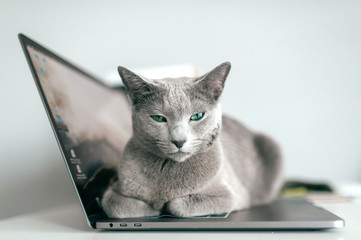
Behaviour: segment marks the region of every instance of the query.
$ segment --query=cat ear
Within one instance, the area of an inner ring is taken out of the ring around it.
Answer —
[[[151,83],[144,78],[131,71],[124,67],[120,66],[119,65],[118,70],[119,74],[123,82],[126,87],[128,94],[130,98],[133,103],[136,103],[136,100],[154,91],[154,84]]]
[[[223,90],[225,82],[226,79],[230,71],[231,67],[231,63],[229,62],[224,62],[215,68],[211,71],[202,76],[197,82],[197,83],[202,91],[204,91],[215,100],[217,100],[221,94]]]
[[[145,80],[140,76],[138,75],[126,68],[121,66],[118,66],[118,71],[121,78],[124,84],[128,90],[137,90],[143,87],[144,84],[146,84]]]

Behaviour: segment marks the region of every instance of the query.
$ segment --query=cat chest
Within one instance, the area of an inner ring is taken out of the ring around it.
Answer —
[[[147,202],[167,201],[173,198],[187,195],[193,193],[202,186],[210,179],[212,174],[201,173],[197,167],[184,165],[180,166],[176,166],[172,165],[172,162],[164,163],[165,162],[152,166],[139,166],[133,165],[132,169],[120,169],[119,174],[119,185],[121,193],[127,196],[142,199]]]

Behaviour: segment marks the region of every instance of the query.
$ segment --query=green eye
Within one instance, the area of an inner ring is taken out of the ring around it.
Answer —
[[[201,119],[202,117],[203,119],[204,113],[198,113],[193,115],[192,115],[190,119],[190,120],[195,121],[197,121]]]
[[[158,115],[152,115],[151,118],[158,122],[167,122],[167,119],[165,117]]]

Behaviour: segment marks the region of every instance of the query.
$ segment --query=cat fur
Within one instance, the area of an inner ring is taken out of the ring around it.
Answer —
[[[228,61],[199,78],[170,78],[157,80],[147,79],[123,67],[117,68],[126,87],[132,108],[133,133],[124,150],[118,170],[118,180],[109,187],[102,199],[102,206],[108,217],[119,218],[151,216],[165,213],[183,217],[225,213],[268,203],[276,198],[282,185],[282,158],[279,146],[268,136],[253,132],[234,119],[222,115],[220,99],[231,65]],[[160,115],[166,118],[167,122],[157,122],[150,117],[154,115]],[[197,121],[189,120],[192,115],[204,112],[204,117]],[[180,149],[173,142],[184,142]]]

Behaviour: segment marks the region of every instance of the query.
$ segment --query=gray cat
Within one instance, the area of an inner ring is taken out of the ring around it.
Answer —
[[[200,78],[179,78],[155,80],[146,79],[123,67],[117,69],[127,89],[132,108],[133,134],[124,150],[118,173],[118,180],[111,185],[105,193],[102,200],[102,206],[108,217],[117,218],[150,216],[165,213],[183,217],[212,214],[220,214],[270,202],[277,196],[282,184],[282,160],[279,148],[275,142],[265,135],[252,132],[235,120],[222,115],[220,101],[220,97],[231,66],[230,62],[225,62]]]

